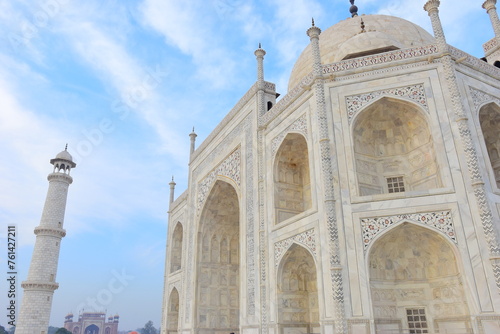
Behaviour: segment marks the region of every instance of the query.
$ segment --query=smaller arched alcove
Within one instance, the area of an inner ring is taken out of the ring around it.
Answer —
[[[73,328],[73,332],[71,333],[76,334],[80,334],[80,328],[77,326]]]
[[[182,225],[179,221],[176,226],[172,235],[171,259],[171,266],[170,271],[171,273],[181,269],[182,263],[182,253],[183,233],[183,229]]]
[[[491,103],[481,107],[479,114],[479,119],[481,127],[492,170],[494,174],[497,187],[500,188],[500,159],[499,155],[500,145],[500,108],[496,103]]]
[[[276,223],[279,223],[311,208],[311,185],[309,167],[309,161],[307,143],[305,139],[301,134],[291,133],[286,136],[278,150],[275,158],[274,167],[274,195]]]
[[[319,312],[317,280],[317,274],[315,262],[310,252],[303,247],[294,243],[285,254],[282,259],[278,271],[278,287],[277,291],[278,319],[280,327],[285,333],[293,329],[298,330],[302,333],[314,333],[319,332]]]
[[[176,334],[178,330],[179,308],[179,294],[176,288],[173,288],[173,289],[170,294],[168,306],[167,317],[167,325],[168,329],[167,330],[169,334]]]
[[[360,112],[354,121],[352,131],[358,191],[361,196],[433,189],[442,187],[441,179],[436,156],[433,139],[426,118],[421,110],[410,102],[384,97],[370,105]]]
[[[393,228],[375,241],[369,253],[369,267],[370,287],[373,311],[377,332],[384,332],[411,333],[415,328],[428,330],[419,333],[469,333],[470,327],[470,315],[459,267],[455,253],[449,242],[438,232],[410,223],[404,223]]]

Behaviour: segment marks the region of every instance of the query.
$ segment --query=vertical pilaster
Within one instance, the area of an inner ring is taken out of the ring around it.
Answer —
[[[262,260],[268,258],[267,253],[266,227],[265,220],[265,180],[264,163],[265,159],[264,154],[264,141],[263,128],[259,128],[257,135],[258,176],[258,196],[259,234],[259,259],[260,275],[259,280],[260,284],[261,334],[267,334],[269,330],[268,327],[268,307],[267,274],[266,261]],[[265,112],[265,104],[264,100],[265,88],[263,63],[263,59],[266,52],[261,47],[261,43],[254,53],[257,59],[257,93],[258,115],[260,118]]]
[[[314,92],[316,99],[316,107],[317,119],[319,130],[319,143],[320,147],[322,179],[324,186],[324,201],[326,216],[329,232],[330,260],[330,267],[332,284],[335,321],[335,330],[337,334],[346,333],[347,328],[346,324],[344,300],[344,291],[338,231],[335,206],[334,192],[333,171],[334,159],[330,149],[331,144],[330,133],[333,133],[333,129],[329,129],[326,106],[324,87],[324,79],[322,75],[322,70],[319,43],[319,37],[321,30],[315,26],[313,20],[312,27],[307,30],[307,34],[310,38],[311,45],[313,56],[314,88]]]
[[[479,166],[477,153],[468,124],[468,120],[459,90],[453,59],[449,53],[448,48],[439,17],[439,12],[438,8],[440,3],[438,0],[430,0],[424,6],[430,17],[439,51],[442,55],[441,60],[445,76],[446,84],[450,94],[455,116],[455,120],[457,123],[463,148],[473,192],[480,212],[480,218],[484,234],[487,241],[496,284],[500,290],[500,249],[497,232],[493,223],[493,217],[490,205],[488,201],[483,179]]]

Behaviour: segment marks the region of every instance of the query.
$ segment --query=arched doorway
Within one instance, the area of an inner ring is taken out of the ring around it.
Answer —
[[[309,251],[300,245],[293,244],[283,257],[279,268],[278,275],[277,303],[278,307],[278,320],[280,328],[286,333],[291,331],[299,333],[320,333],[317,279],[316,265],[313,258]]]
[[[179,294],[176,288],[174,288],[171,292],[169,299],[167,315],[167,319],[168,333],[175,334],[176,334],[178,330],[179,308]]]
[[[94,324],[90,325],[85,328],[84,334],[99,334],[99,327]]]
[[[228,182],[216,181],[208,197],[201,215],[199,235],[198,259],[197,300],[197,317],[198,327],[202,333],[211,333],[220,332],[235,333],[239,332],[239,295],[240,287],[239,264],[239,203],[236,191]]]
[[[415,190],[424,190],[442,187],[441,179],[430,129],[422,111],[413,104],[395,99],[389,98],[383,98],[366,107],[356,118],[352,130],[358,190],[360,196],[380,194],[405,192]]]
[[[276,223],[279,223],[311,208],[311,186],[307,143],[305,139],[302,135],[294,133],[289,133],[284,139],[280,146],[276,155],[274,166],[274,195]]]
[[[369,255],[369,273],[372,304],[377,333],[393,332],[410,333],[444,333],[448,332],[467,333],[470,328],[470,321],[469,310],[463,287],[463,282],[458,267],[454,252],[447,240],[436,232],[410,223],[405,223],[396,227],[378,239],[371,248]]]

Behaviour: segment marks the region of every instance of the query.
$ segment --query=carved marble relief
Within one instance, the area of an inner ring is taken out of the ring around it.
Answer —
[[[452,220],[451,211],[437,211],[439,212],[419,213],[405,214],[383,217],[365,218],[361,219],[361,223],[363,235],[363,245],[365,251],[376,236],[383,231],[388,228],[404,222],[410,222],[429,226],[436,230],[441,232],[449,239],[456,244],[457,240]]]
[[[274,138],[273,138],[271,147],[272,149],[272,156],[274,157],[275,155],[277,150],[281,144],[286,135],[291,131],[297,131],[301,133],[306,137],[307,137],[308,129],[306,114],[301,115],[296,121],[289,126],[278,135]]]
[[[274,251],[275,265],[277,268],[279,264],[283,255],[290,247],[294,243],[296,243],[303,246],[311,252],[315,256],[317,255],[316,250],[316,245],[315,230],[311,229],[296,235],[292,237],[276,242],[274,246]]]
[[[197,211],[199,215],[201,208],[202,208],[208,193],[218,176],[225,176],[232,180],[240,187],[241,181],[240,175],[241,155],[241,151],[239,147],[232,153],[221,163],[208,174],[203,180],[198,183],[198,190]]]
[[[419,84],[408,86],[377,91],[356,95],[346,96],[345,100],[346,100],[348,120],[350,123],[354,115],[360,110],[370,103],[383,96],[394,97],[411,101],[416,103],[427,111],[429,110],[423,84]]]
[[[482,105],[487,102],[494,102],[500,105],[500,99],[494,96],[477,89],[472,87],[469,87],[473,102],[476,109],[476,112],[478,112],[478,108]]]

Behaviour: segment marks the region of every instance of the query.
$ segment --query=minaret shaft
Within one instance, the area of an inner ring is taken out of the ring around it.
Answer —
[[[48,175],[49,186],[40,223],[35,229],[36,239],[27,279],[21,285],[24,290],[23,298],[16,327],[16,334],[46,334],[48,329],[54,291],[59,287],[55,281],[57,272],[61,239],[67,234],[63,228],[66,203],[69,185],[73,182],[69,172],[71,168],[76,166],[67,152],[63,151],[50,161],[55,167],[54,172]]]

